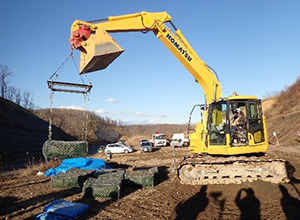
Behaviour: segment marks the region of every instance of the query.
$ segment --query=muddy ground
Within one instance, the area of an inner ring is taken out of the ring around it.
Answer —
[[[151,153],[144,153],[136,152],[129,154],[113,155],[112,162],[140,167],[158,166],[159,172],[156,177],[154,187],[141,189],[130,187],[124,188],[121,193],[121,198],[117,200],[82,198],[80,189],[50,188],[50,177],[37,176],[38,167],[1,174],[0,187],[0,219],[33,219],[35,215],[41,212],[45,206],[55,199],[64,199],[89,204],[89,211],[80,219],[190,219],[300,219],[300,148],[296,147],[291,148],[277,146],[270,149],[268,154],[289,160],[296,167],[295,178],[288,184],[278,185],[260,181],[243,183],[238,185],[213,185],[193,186],[180,184],[175,176],[175,172],[170,168],[173,163],[173,153],[170,147],[158,149]],[[189,154],[187,148],[176,149],[176,164],[182,158]],[[97,158],[105,158],[104,153],[92,155]]]

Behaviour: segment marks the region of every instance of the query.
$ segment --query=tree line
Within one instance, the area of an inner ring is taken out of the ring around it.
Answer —
[[[12,76],[13,78],[13,72],[5,65],[1,65],[0,63],[0,97],[7,99],[27,109],[28,109],[32,110],[37,108],[34,103],[33,96],[31,92],[27,90],[23,91],[21,89],[14,86],[10,85],[11,81]]]

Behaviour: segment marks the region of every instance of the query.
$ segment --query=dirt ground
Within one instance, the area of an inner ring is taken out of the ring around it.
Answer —
[[[173,168],[173,152],[171,147],[156,149],[151,153],[134,152],[129,154],[113,155],[112,162],[139,167],[146,167],[157,166],[159,171],[155,179],[155,187],[140,189],[132,187],[122,189],[121,196],[119,200],[83,198],[79,189],[50,188],[51,181],[49,177],[37,176],[38,167],[1,174],[0,187],[0,219],[33,219],[35,215],[42,212],[43,208],[55,199],[64,199],[88,204],[90,207],[88,211],[81,219],[193,219],[300,219],[300,147],[283,147],[277,146],[270,149],[268,153],[274,157],[287,159],[295,166],[296,170],[293,180],[288,184],[278,185],[260,181],[248,182],[242,184],[193,186],[180,184],[175,175]],[[176,152],[175,164],[189,154],[187,148],[178,148]],[[92,155],[97,158],[105,158],[104,153]]]

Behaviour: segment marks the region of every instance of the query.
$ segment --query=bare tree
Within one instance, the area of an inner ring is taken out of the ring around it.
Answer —
[[[32,93],[27,90],[23,92],[22,105],[24,108],[29,109],[34,109],[33,97]]]
[[[6,98],[6,94],[9,82],[9,77],[13,75],[13,74],[6,65],[0,65],[0,86],[1,94],[0,94],[2,98]]]
[[[21,90],[19,88],[15,88],[14,99],[12,101],[16,103],[17,105],[21,105],[22,97]]]
[[[5,97],[6,99],[10,100],[19,105],[21,104],[22,98],[21,90],[20,89],[13,86],[9,86],[7,89]]]
[[[14,101],[14,97],[16,89],[14,86],[10,86],[7,88],[6,97],[7,99],[13,101]]]

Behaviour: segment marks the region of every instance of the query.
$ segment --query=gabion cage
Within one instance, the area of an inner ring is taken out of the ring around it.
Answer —
[[[120,194],[123,176],[123,172],[109,172],[105,173],[96,173],[91,177],[86,180],[83,186],[83,190],[82,193],[84,197],[91,197],[112,198],[120,198]]]
[[[123,169],[101,169],[99,170],[93,174],[93,177],[98,178],[102,178],[110,176],[108,177],[111,179],[115,178],[122,181],[124,178],[125,170]],[[104,175],[104,177],[101,176]]]
[[[153,187],[154,185],[154,174],[153,170],[135,170],[131,171],[128,171],[125,173],[125,177],[126,183],[131,185],[135,185],[139,186],[143,188],[148,187]]]
[[[92,176],[95,171],[93,170],[85,170],[73,168],[63,173],[59,173],[54,176],[51,177],[51,186],[54,187],[73,188],[82,188],[85,181],[91,176]]]
[[[42,152],[43,150],[43,156],[44,156],[46,160],[57,158],[61,159],[72,158],[87,157],[88,155],[88,142],[84,141],[62,141],[52,140],[48,140],[44,143],[43,147]]]

